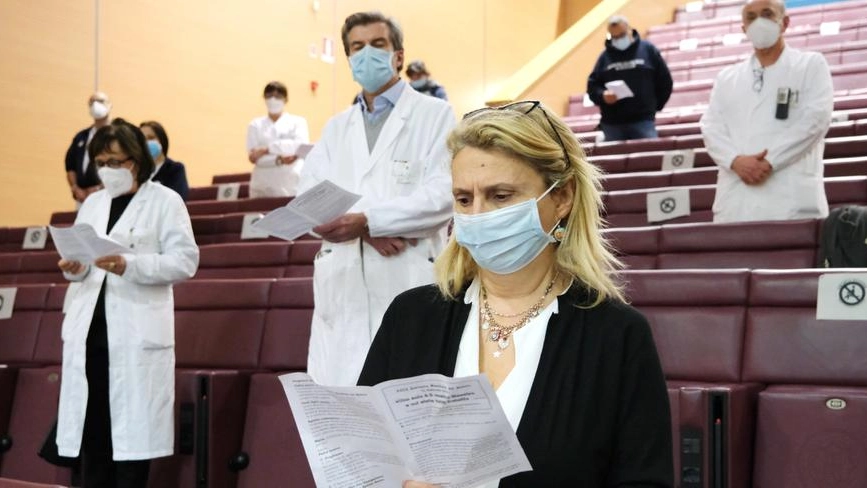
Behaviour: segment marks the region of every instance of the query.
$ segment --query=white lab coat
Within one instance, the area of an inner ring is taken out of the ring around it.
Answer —
[[[829,68],[824,57],[818,53],[800,51],[786,46],[778,62],[764,69],[762,90],[758,93],[754,90],[754,68],[759,66],[754,57],[725,69],[718,75],[712,91],[708,110],[701,120],[703,138],[709,154],[720,168],[713,210],[715,222],[762,220],[783,220],[824,217],[829,213],[823,182],[823,165],[824,137],[829,127],[833,106],[833,86]],[[774,168],[771,176],[761,185],[751,186],[744,183],[730,168],[735,156],[759,153],[765,149],[769,150],[766,158]],[[778,88],[790,88],[797,92],[797,101],[790,104],[788,120],[775,119]]]
[[[193,236],[190,219],[183,201],[178,194],[158,183],[148,182],[141,186],[113,228],[109,237],[132,250],[125,255],[126,267],[123,277],[92,266],[78,276],[66,276],[71,279],[64,306],[65,316],[62,326],[63,354],[57,437],[58,452],[62,456],[74,457],[79,454],[88,397],[88,388],[85,374],[86,340],[102,282],[106,279],[105,306],[109,355],[109,389],[113,454],[114,460],[140,460],[172,455],[174,439],[174,312],[172,283],[194,276],[198,265],[199,251]],[[112,199],[104,189],[88,197],[77,214],[76,223],[88,223],[104,237]]]
[[[319,141],[309,154],[301,176],[300,193],[323,180],[330,180],[345,189],[364,196],[349,212],[362,212],[366,215],[371,236],[417,238],[418,244],[393,257],[383,257],[373,248],[359,239],[337,244],[325,242],[314,262],[314,309],[307,368],[314,381],[329,385],[352,385],[356,383],[371,343],[387,307],[396,295],[410,288],[434,282],[433,261],[445,245],[446,225],[452,214],[450,160],[445,138],[456,122],[449,105],[441,100],[421,94],[406,86],[384,125],[372,152],[368,148],[361,104],[356,104],[329,120]]]
[[[280,165],[276,163],[278,156],[294,156],[300,144],[309,142],[309,132],[306,118],[284,112],[276,122],[265,116],[254,119],[248,126],[247,139],[247,151],[260,147],[267,147],[270,151],[258,159],[252,172],[250,184],[250,196],[254,198],[295,196],[304,159],[300,158],[288,165]]]

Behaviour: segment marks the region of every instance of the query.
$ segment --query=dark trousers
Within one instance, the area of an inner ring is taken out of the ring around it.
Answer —
[[[86,362],[86,374],[88,385],[88,400],[81,447],[81,474],[82,488],[146,488],[150,464],[150,460],[134,461],[113,461],[112,456],[111,424],[110,419],[108,354],[107,349],[96,347],[88,347]]]
[[[605,141],[618,141],[640,139],[657,138],[658,136],[655,126],[655,121],[650,120],[631,123],[617,124],[600,123],[600,127],[603,132]]]

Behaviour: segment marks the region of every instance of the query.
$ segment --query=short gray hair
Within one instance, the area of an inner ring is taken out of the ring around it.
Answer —
[[[629,21],[628,20],[625,16],[621,15],[617,14],[619,15],[614,15],[609,18],[609,20],[608,24],[610,25],[619,24],[623,23],[621,24],[629,25]]]

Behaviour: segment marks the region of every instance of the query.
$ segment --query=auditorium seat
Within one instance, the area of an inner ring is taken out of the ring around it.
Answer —
[[[0,253],[22,251],[22,247],[27,227],[0,227]],[[47,236],[45,248],[49,250],[54,249],[54,246],[50,234]]]
[[[628,173],[604,175],[601,180],[603,190],[608,191],[613,191],[630,190],[644,188],[655,188],[672,186],[671,183],[672,171],[653,171],[651,172],[632,172]]]
[[[17,276],[16,283],[57,283],[66,281],[58,267],[60,256],[56,251],[35,251],[33,252],[26,252],[21,254],[20,268]]]
[[[8,319],[0,321],[0,364],[25,365],[32,363],[34,352],[39,331],[39,325],[51,285],[46,284],[18,285],[12,316]]]
[[[770,387],[759,394],[754,467],[754,488],[796,486],[806,488],[847,487],[858,488],[867,486],[867,424],[867,388],[861,387],[779,385]]]
[[[63,307],[68,287],[67,283],[51,284],[39,324],[39,331],[33,355],[33,363],[39,365],[60,365],[62,358],[62,349],[61,330],[64,317]]]
[[[272,285],[269,297],[269,308],[266,315],[261,349],[259,355],[259,369],[278,371],[302,371],[306,369],[308,347],[313,309],[313,287],[311,278],[290,278],[275,281]]]
[[[2,464],[0,464],[0,477],[43,483],[69,484],[71,474],[69,469],[54,466],[36,456],[57,416],[57,406],[59,397],[60,367],[36,368],[19,369],[7,433],[11,441],[11,448],[2,454]]]
[[[222,215],[213,215],[191,216],[191,222],[196,241],[200,246],[210,244],[241,242],[241,234],[245,213],[234,213]],[[265,240],[278,241],[277,238],[254,239],[252,242]]]
[[[816,319],[816,301],[819,276],[830,270],[792,270],[788,271],[754,271],[751,276],[743,368],[744,380],[778,384],[759,395],[754,476],[756,487],[785,486],[802,486],[806,488],[823,488],[829,486],[867,486],[867,466],[863,462],[867,453],[867,425],[864,421],[867,407],[867,320],[833,321]],[[846,272],[844,268],[832,272]]]
[[[212,200],[217,200],[220,187],[219,185],[209,185],[211,186],[195,187],[190,188],[187,201]],[[237,198],[249,198],[249,184],[245,182],[240,184]]]
[[[612,227],[625,227],[644,226],[648,225],[647,214],[647,193],[660,189],[642,190],[613,191],[604,193],[605,203],[606,219]],[[713,218],[711,209],[715,192],[715,185],[701,185],[688,187],[690,193],[691,215],[679,217],[667,221],[664,223],[710,222]]]
[[[321,240],[300,240],[294,241],[289,253],[289,265],[286,270],[285,277],[289,278],[296,277],[313,277],[313,262],[322,245]]]
[[[272,279],[250,280],[192,280],[175,285],[176,389],[175,422],[177,444],[175,455],[161,459],[153,465],[149,486],[155,488],[163,486],[201,486],[205,488],[229,488],[234,486],[235,477],[228,466],[231,455],[237,451],[242,435],[242,425],[238,421],[244,414],[249,373],[256,369]]]
[[[8,446],[8,439],[6,437],[9,431],[9,424],[17,377],[18,369],[13,367],[11,368],[5,365],[0,366],[0,469],[2,469],[3,459],[5,449],[3,446]]]
[[[742,383],[741,362],[750,272],[746,270],[627,271],[622,273],[627,295],[634,305],[648,319],[668,384],[674,432],[675,475],[679,486],[749,486],[753,425],[753,406],[761,385],[756,383]],[[715,479],[727,480],[727,484],[712,484]]]
[[[187,208],[190,215],[214,215],[243,212],[261,212],[265,213],[280,207],[284,206],[292,200],[292,197],[278,197],[276,198],[262,198],[216,201],[195,201],[187,202]]]
[[[646,208],[647,194],[672,188],[655,188],[653,189],[643,189],[603,192],[603,200],[605,205],[606,219],[611,227],[625,227],[644,226],[648,225]],[[848,177],[829,177],[824,179],[825,189],[829,205],[833,208],[846,205],[867,205],[867,176],[850,176]],[[664,224],[696,222],[709,222],[713,221],[712,206],[715,195],[715,185],[698,185],[685,187],[689,189],[691,211],[690,215],[667,220]]]
[[[815,266],[818,243],[817,220],[809,220],[734,223],[666,225],[661,227],[659,237],[659,254],[657,258],[658,268],[663,269],[726,268],[776,269],[809,268]]]
[[[610,242],[618,257],[628,269],[657,269],[657,256],[659,252],[659,226],[649,227],[630,227],[606,229],[603,234]]]
[[[217,278],[223,279],[268,278],[282,278],[289,263],[290,248],[292,244],[286,241],[277,242],[258,242],[215,244],[200,247],[200,257],[198,270],[194,278],[199,279]]]
[[[315,484],[288,401],[276,374],[254,374],[251,379],[244,428],[244,435],[240,454],[248,462],[239,467],[237,488],[257,488],[274,486],[275,480],[282,480],[277,483],[289,483],[294,488],[313,488]]]
[[[247,172],[245,173],[226,174],[220,175],[215,175],[212,179],[212,184],[217,185],[227,183],[242,182],[249,182],[251,173]]]

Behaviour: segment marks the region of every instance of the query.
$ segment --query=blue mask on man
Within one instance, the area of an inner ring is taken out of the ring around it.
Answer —
[[[542,226],[538,211],[537,202],[541,200],[557,185],[556,181],[540,197],[507,207],[478,214],[465,214],[455,213],[454,218],[454,229],[456,241],[468,250],[477,264],[482,268],[497,274],[509,274],[524,268],[540,255],[547,245],[557,241]]]
[[[392,59],[395,52],[373,47],[367,44],[363,49],[350,56],[349,60],[354,80],[358,82],[367,93],[373,93],[377,91],[395,76],[395,71],[392,65]]]

